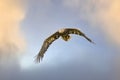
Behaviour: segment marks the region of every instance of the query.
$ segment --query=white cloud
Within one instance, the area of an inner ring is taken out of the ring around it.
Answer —
[[[120,45],[120,35],[119,37],[120,31],[120,14],[119,16],[120,12],[120,0],[74,0],[68,1],[70,0],[64,0],[63,3],[64,6],[72,9],[79,13],[81,15],[79,15],[81,19],[88,20],[91,24],[92,25],[98,27],[99,27],[103,30],[106,35],[108,40],[110,41],[114,41],[112,42],[115,43],[119,45]],[[97,25],[101,24],[100,25],[100,26]]]

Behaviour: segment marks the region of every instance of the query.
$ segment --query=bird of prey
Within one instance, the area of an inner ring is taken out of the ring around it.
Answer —
[[[41,59],[45,56],[44,55],[51,43],[60,37],[65,41],[68,41],[70,38],[70,34],[75,34],[83,37],[89,41],[89,42],[94,43],[90,38],[89,38],[82,32],[78,29],[72,28],[64,28],[62,29],[61,29],[56,32],[50,36],[46,39],[45,40],[43,43],[42,47],[39,52],[37,56],[36,57],[36,61],[39,62],[41,61],[39,60],[43,60]]]

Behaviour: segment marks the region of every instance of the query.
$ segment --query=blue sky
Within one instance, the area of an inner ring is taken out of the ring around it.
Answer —
[[[106,0],[108,1],[98,0],[98,3],[94,0],[67,0],[63,0],[59,1],[55,0],[30,0],[25,2],[19,1],[23,4],[18,3],[13,0],[8,6],[3,7],[5,8],[0,7],[0,10],[4,12],[4,11],[8,9],[11,11],[13,10],[13,13],[5,15],[13,16],[12,14],[16,15],[17,18],[11,18],[3,17],[5,23],[11,22],[9,27],[4,24],[1,24],[5,27],[0,27],[2,32],[1,33],[5,38],[0,36],[0,43],[2,43],[2,46],[0,46],[1,57],[0,66],[1,66],[0,73],[0,79],[3,80],[34,80],[32,79],[39,80],[76,80],[119,80],[119,77],[115,75],[119,75],[119,68],[120,38],[118,34],[120,33],[120,28],[119,26],[120,16],[117,14],[120,13],[119,7],[120,8],[118,0]],[[49,36],[58,30],[65,27],[69,28],[78,28],[94,41],[96,43],[95,45],[90,43],[82,37],[77,36],[75,35],[71,35],[72,38],[67,42],[66,42],[61,39],[55,41],[48,49],[41,63],[37,64],[34,61],[35,57],[39,51],[42,45],[44,40]],[[11,3],[15,5],[9,9],[4,7],[9,7]],[[15,28],[12,23],[13,23],[20,27]],[[15,48],[23,50],[18,52]],[[6,2],[2,1],[4,5],[9,3]],[[16,53],[19,53],[20,57],[17,56]],[[0,16],[4,16],[2,13]],[[6,39],[6,42],[2,41]],[[12,47],[10,48],[7,45],[8,45]],[[14,4],[19,4],[19,6]],[[17,8],[18,14],[16,11]],[[5,30],[8,29],[8,31]]]

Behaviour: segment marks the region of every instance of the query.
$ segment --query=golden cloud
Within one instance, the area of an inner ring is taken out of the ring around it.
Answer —
[[[25,42],[23,37],[21,33],[20,26],[21,21],[24,19],[25,15],[25,10],[23,9],[23,5],[22,5],[19,3],[23,1],[17,0],[0,0],[0,56],[3,55],[1,56],[6,56],[15,55],[24,49],[25,45]]]

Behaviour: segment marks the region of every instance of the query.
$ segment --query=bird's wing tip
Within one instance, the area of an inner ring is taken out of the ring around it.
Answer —
[[[37,58],[33,61],[35,61],[35,63],[40,63],[41,62],[43,57],[36,55],[38,56],[34,56]]]
[[[95,42],[91,41],[92,44],[97,44]]]

